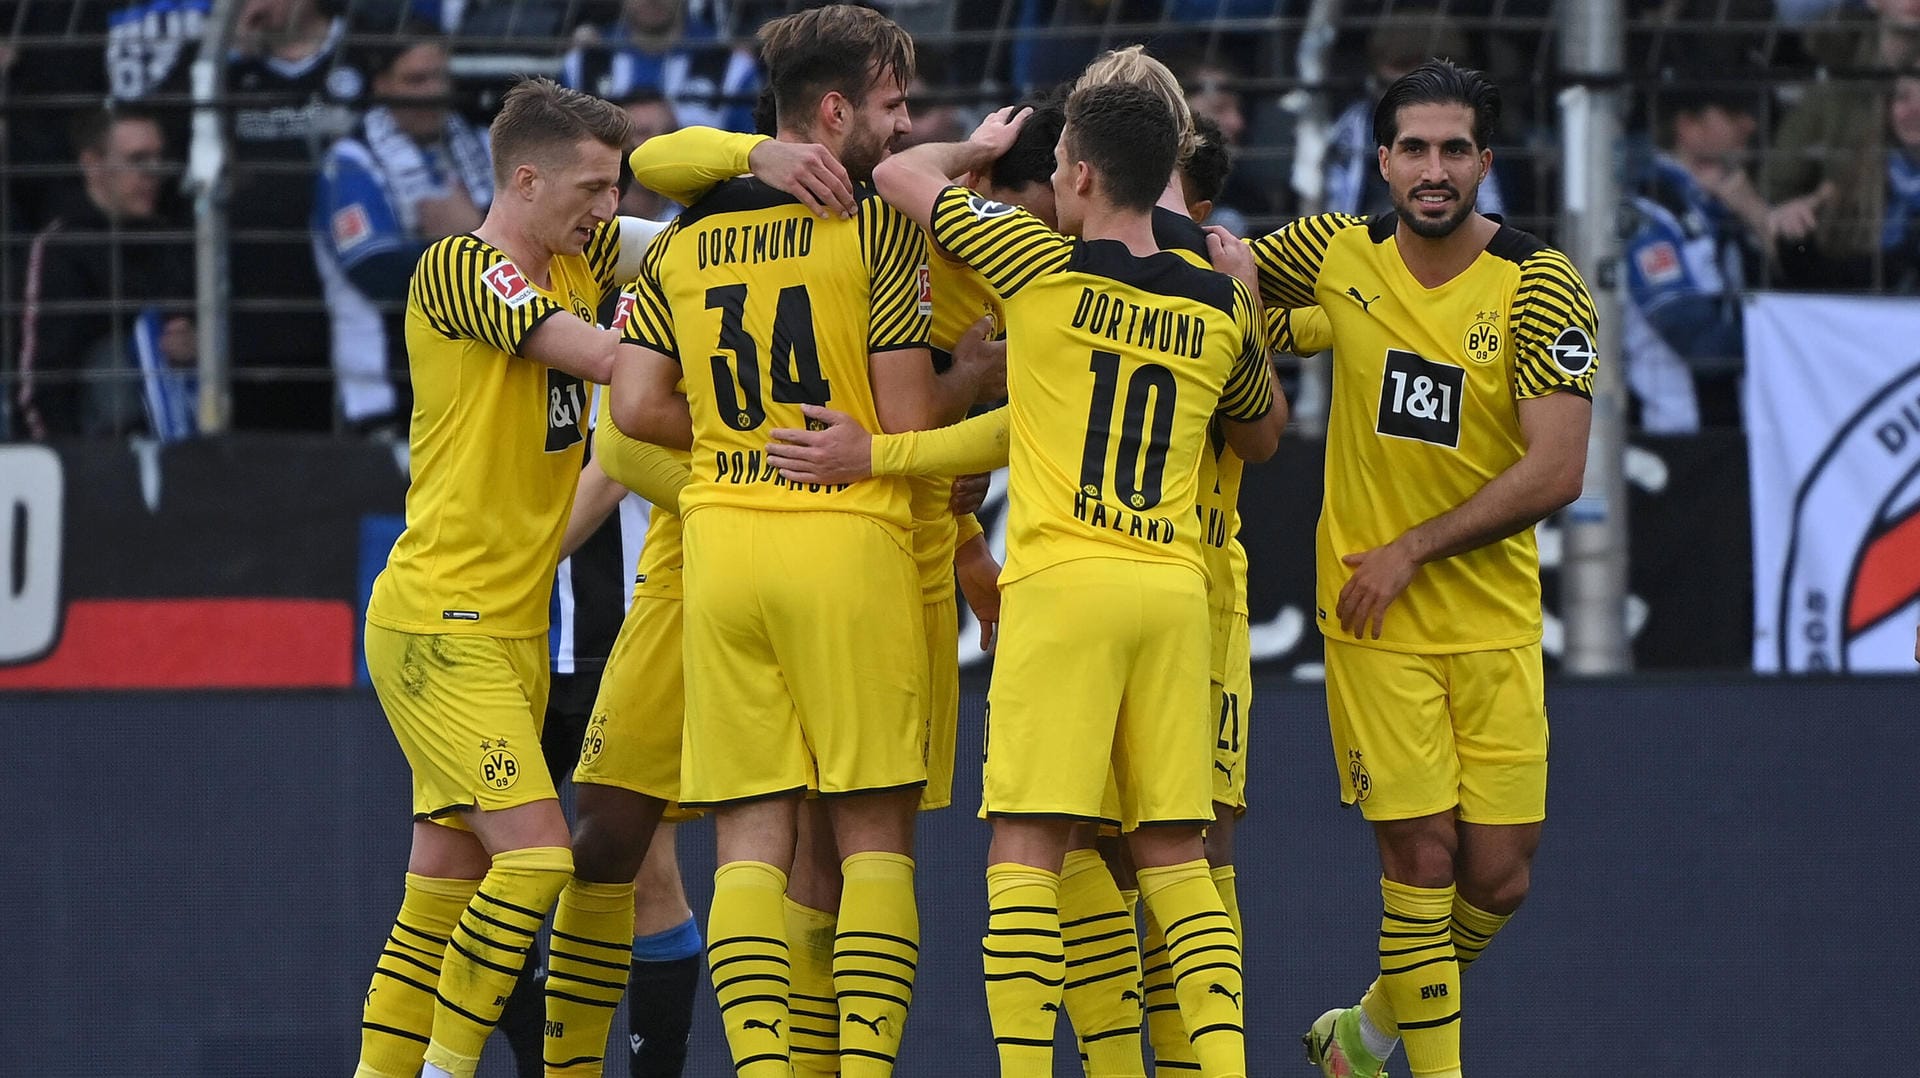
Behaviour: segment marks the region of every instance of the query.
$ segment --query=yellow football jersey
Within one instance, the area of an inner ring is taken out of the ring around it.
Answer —
[[[1049,566],[1080,558],[1102,557],[1184,564],[1205,573],[1195,514],[1207,426],[1216,409],[1232,419],[1255,420],[1272,407],[1264,346],[1251,294],[1234,278],[1197,268],[1173,253],[1136,257],[1117,241],[1075,241],[1054,232],[1023,210],[988,200],[952,185],[940,194],[933,212],[933,236],[939,245],[970,263],[1002,298],[1007,324],[1011,439],[1008,556],[1002,584]]]
[[[1417,524],[1450,511],[1520,459],[1525,449],[1515,403],[1563,390],[1590,397],[1595,364],[1595,314],[1586,287],[1567,258],[1529,234],[1504,225],[1465,272],[1432,290],[1415,281],[1397,248],[1393,213],[1368,219],[1330,213],[1301,219],[1253,243],[1264,295],[1275,308],[1321,307],[1334,337],[1334,390],[1327,436],[1326,491],[1317,536],[1318,620],[1324,633],[1340,634],[1334,606],[1350,572],[1340,558],[1386,544]],[[1532,528],[1519,534],[1422,568],[1385,615],[1381,640],[1367,634],[1355,642],[1391,650],[1438,653],[1518,647],[1540,639],[1542,624],[1537,552]]]
[[[406,524],[373,588],[368,621],[395,631],[523,637],[547,633],[551,583],[582,457],[590,392],[581,379],[517,355],[526,337],[549,316],[566,311],[592,324],[603,296],[610,294],[619,253],[618,221],[599,227],[582,255],[553,257],[545,287],[526,279],[503,252],[471,235],[448,237],[428,247],[413,273],[405,314],[405,335],[414,394],[410,433],[410,485],[406,500]]]
[[[930,339],[936,369],[943,370],[951,363],[951,354],[960,336],[984,315],[993,318],[995,338],[1001,336],[1002,319],[998,297],[977,273],[964,263],[936,250],[930,252],[929,266],[933,308],[930,326]],[[913,533],[912,548],[921,583],[923,602],[939,602],[952,594],[954,552],[959,539],[959,522],[950,509],[952,478],[941,476],[910,476],[909,481]]]
[[[1240,523],[1238,504],[1245,463],[1226,442],[1217,418],[1209,423],[1206,451],[1202,454],[1196,511],[1207,574],[1210,609],[1247,613],[1247,554],[1238,538]],[[1210,268],[1204,229],[1189,218],[1164,207],[1154,207],[1153,216],[1156,242],[1203,270]]]
[[[913,222],[864,189],[855,218],[820,220],[793,198],[749,177],[721,183],[682,214],[651,244],[640,277],[627,291],[634,301],[623,339],[679,360],[693,423],[692,481],[681,497],[682,515],[715,504],[766,510],[850,512],[867,515],[898,531],[903,543],[911,520],[907,486],[898,478],[876,478],[849,485],[790,484],[767,462],[764,450],[773,427],[803,427],[802,403],[825,405],[848,413],[869,430],[879,428],[868,364],[870,353],[926,347],[931,306],[926,236]]]

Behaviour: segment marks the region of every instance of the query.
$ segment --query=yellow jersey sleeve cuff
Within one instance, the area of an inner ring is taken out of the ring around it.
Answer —
[[[651,138],[632,151],[628,161],[636,180],[648,188],[683,205],[690,205],[718,184],[751,171],[749,161],[752,150],[769,137],[763,135],[734,133],[708,127],[694,126]]]
[[[665,448],[634,439],[618,429],[608,416],[602,415],[596,427],[594,438],[594,458],[611,479],[638,494],[652,505],[678,514],[680,494],[690,481],[690,469]]]
[[[978,522],[975,515],[970,513],[960,515],[957,519],[957,527],[956,548],[963,546],[975,538],[984,534],[984,530]]]
[[[951,476],[991,471],[1008,465],[1009,439],[1007,409],[1001,408],[956,424],[931,430],[875,435],[872,440],[871,468],[875,475],[932,475]]]

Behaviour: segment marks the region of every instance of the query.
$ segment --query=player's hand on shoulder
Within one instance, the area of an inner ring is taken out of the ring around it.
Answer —
[[[809,404],[801,407],[808,421],[807,429],[774,429],[771,433],[773,440],[767,447],[768,460],[791,483],[848,484],[870,477],[872,473],[872,436],[852,416],[836,410]]]
[[[968,141],[983,150],[991,160],[996,160],[1011,148],[1027,118],[1032,114],[1032,109],[1007,106],[988,115],[970,136]]]
[[[955,570],[961,591],[980,628],[980,647],[982,651],[991,651],[994,647],[1000,610],[998,579],[1001,567],[992,555],[983,535],[976,537],[955,550]]]
[[[1210,263],[1215,270],[1235,277],[1247,285],[1255,297],[1259,297],[1259,279],[1251,247],[1221,226],[1205,226]]]
[[[770,139],[757,144],[749,154],[748,162],[754,176],[771,186],[795,197],[807,208],[822,217],[850,217],[858,210],[851,181],[842,163],[824,146],[814,143],[793,143]]]
[[[994,320],[984,316],[964,331],[956,343],[952,354],[955,365],[961,368],[963,376],[977,385],[976,404],[1002,400],[1006,395],[1006,342],[1002,340],[989,340]]]
[[[1342,589],[1337,600],[1335,613],[1343,631],[1357,639],[1370,630],[1373,640],[1381,637],[1387,608],[1408,586],[1419,567],[1419,562],[1400,544],[1391,543],[1371,550],[1344,556],[1341,561],[1354,571]]]

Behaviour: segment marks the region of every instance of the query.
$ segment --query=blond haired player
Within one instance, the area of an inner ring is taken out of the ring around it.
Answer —
[[[404,325],[415,394],[406,526],[373,590],[367,615],[366,654],[374,686],[413,772],[413,843],[403,902],[365,998],[359,1076],[471,1075],[533,937],[573,868],[567,830],[538,746],[547,690],[548,596],[581,459],[588,382],[609,379],[619,335],[593,325],[593,313],[651,234],[614,217],[619,155],[630,121],[610,104],[534,78],[512,88],[490,130],[497,195],[480,229],[430,245],[412,277]]]

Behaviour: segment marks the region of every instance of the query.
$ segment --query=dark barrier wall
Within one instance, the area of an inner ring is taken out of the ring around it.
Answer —
[[[1532,901],[1466,981],[1470,1075],[1653,1076],[1903,1073],[1919,998],[1912,916],[1920,886],[1920,836],[1912,762],[1920,757],[1910,684],[1888,681],[1661,680],[1553,686],[1552,810]],[[5,974],[0,979],[0,1074],[342,1078],[350,1072],[369,966],[397,903],[409,801],[403,764],[371,696],[237,694],[0,696],[8,745]],[[1297,1035],[1324,1008],[1354,999],[1373,969],[1378,898],[1367,832],[1356,815],[1338,808],[1320,687],[1261,685],[1252,731],[1254,808],[1241,835],[1240,890],[1250,937],[1248,1020],[1254,1075],[1303,1074]],[[959,807],[931,816],[920,848],[924,947],[919,990],[901,1075],[991,1075],[977,947],[984,916],[976,768],[961,780]],[[693,1075],[729,1074],[704,986]],[[705,892],[711,833],[697,827],[684,835],[689,883]],[[969,693],[961,760],[978,761],[980,695]],[[493,1051],[483,1074],[507,1075],[503,1052]]]
[[[106,443],[0,447],[0,521],[0,560],[14,575],[0,584],[0,691],[85,689],[330,688],[354,683],[363,600],[400,529],[407,469],[394,448],[322,439],[238,437],[142,448]],[[1685,439],[1639,439],[1626,456],[1632,552],[1629,609],[1637,669],[1745,669],[1752,663],[1752,582],[1745,442],[1736,431]],[[1273,461],[1250,470],[1241,499],[1242,537],[1250,556],[1251,655],[1257,671],[1284,676],[1319,665],[1322,655],[1313,620],[1314,529],[1322,494],[1322,444],[1288,438]],[[1548,623],[1545,652],[1553,663],[1561,636],[1556,618],[1562,530],[1550,520],[1538,530]],[[1002,490],[980,514],[997,541],[1005,524]]]

